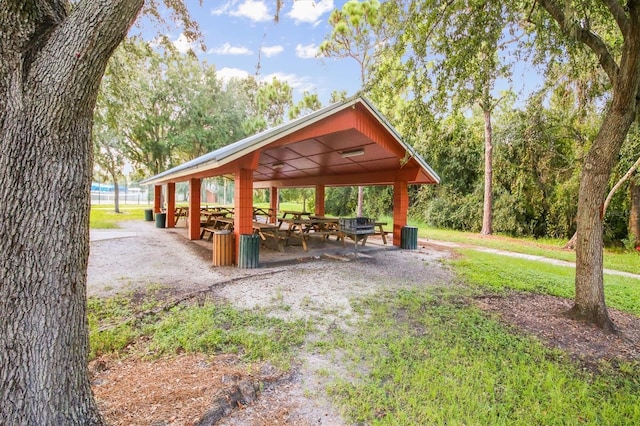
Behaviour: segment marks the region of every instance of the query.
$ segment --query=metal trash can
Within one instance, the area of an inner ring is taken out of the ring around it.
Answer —
[[[234,234],[228,230],[220,230],[213,233],[212,251],[213,255],[212,261],[214,266],[230,266],[234,264],[235,241]]]
[[[417,249],[417,243],[418,229],[417,227],[403,226],[401,229],[401,244],[400,249],[406,249],[413,250]]]
[[[144,212],[145,221],[152,221],[154,220],[153,215],[153,210],[151,209],[145,209]]]
[[[166,213],[156,213],[155,217],[156,227],[159,228],[165,228],[166,226]]]
[[[260,236],[253,234],[241,234],[240,238],[238,262],[238,267],[246,269],[255,268],[259,268],[259,258]]]

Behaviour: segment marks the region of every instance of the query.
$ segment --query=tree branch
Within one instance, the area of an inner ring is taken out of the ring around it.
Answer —
[[[616,82],[619,70],[618,66],[603,40],[594,33],[573,22],[570,22],[567,18],[562,7],[553,0],[536,0],[559,25],[562,32],[567,36],[577,38],[577,40],[589,47],[598,58],[599,63],[609,78],[612,84]],[[610,4],[616,0],[605,0]]]
[[[603,0],[603,2],[607,7],[615,19],[618,26],[621,30],[624,37],[626,35],[629,29],[629,20],[626,14],[624,8],[620,4],[619,0]]]
[[[633,174],[640,166],[640,156],[633,165],[621,179],[613,186],[605,200],[603,207],[603,215],[605,214],[608,206],[615,193],[624,182],[630,178]]]

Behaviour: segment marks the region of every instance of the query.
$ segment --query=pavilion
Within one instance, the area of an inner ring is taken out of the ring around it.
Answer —
[[[154,212],[161,212],[162,186],[166,186],[167,227],[175,227],[175,182],[189,182],[188,239],[195,240],[200,238],[201,182],[203,178],[221,176],[233,177],[235,184],[234,211],[234,231],[237,246],[240,235],[253,233],[253,189],[270,188],[270,207],[278,211],[278,189],[290,187],[315,187],[315,214],[323,217],[325,213],[325,190],[326,186],[393,185],[393,244],[400,247],[402,227],[407,224],[408,199],[408,184],[439,184],[439,177],[366,98],[359,96],[332,105],[305,116],[254,135],[187,162],[143,181],[142,183],[154,185]]]

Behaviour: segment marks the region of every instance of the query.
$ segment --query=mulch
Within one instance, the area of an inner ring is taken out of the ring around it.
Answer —
[[[609,308],[609,315],[616,328],[616,333],[606,332],[592,324],[570,318],[566,314],[573,305],[573,300],[547,295],[515,292],[504,296],[483,296],[476,299],[477,306],[486,311],[494,313],[504,322],[514,327],[522,333],[535,336],[548,346],[557,348],[567,352],[574,359],[590,369],[597,370],[602,361],[608,361],[614,364],[620,362],[640,362],[640,318],[636,316]]]

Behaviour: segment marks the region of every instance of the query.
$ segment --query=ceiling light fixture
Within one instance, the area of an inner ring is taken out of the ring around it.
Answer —
[[[364,153],[364,149],[362,148],[359,149],[347,151],[344,151],[340,153],[343,158],[347,158],[357,156],[363,155]]]
[[[275,162],[272,166],[273,169],[281,169],[284,165],[284,163],[280,162],[276,163]]]

